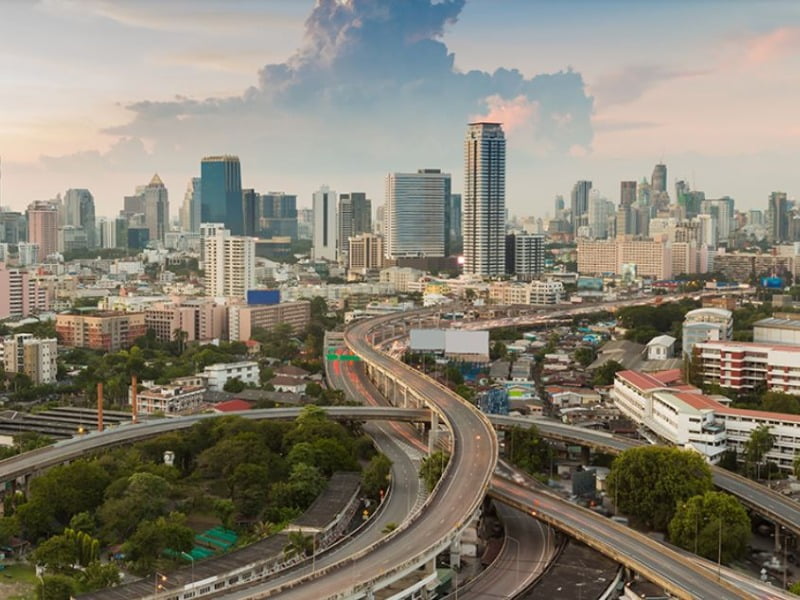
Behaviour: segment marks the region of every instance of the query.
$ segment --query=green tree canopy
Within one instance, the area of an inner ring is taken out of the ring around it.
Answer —
[[[362,473],[362,489],[367,496],[375,500],[379,499],[381,490],[386,490],[389,484],[392,463],[388,457],[383,454],[377,454],[371,458],[369,463]]]
[[[449,454],[443,451],[439,450],[422,459],[419,474],[425,483],[429,493],[433,490],[440,479],[449,461]]]
[[[592,382],[593,386],[607,386],[613,384],[616,373],[625,369],[623,365],[617,361],[613,360],[608,360],[594,370]]]
[[[766,425],[760,425],[751,432],[748,440],[744,443],[744,456],[745,462],[750,470],[754,470],[754,466],[761,465],[764,460],[766,454],[774,447],[775,437],[771,432],[770,427]]]
[[[509,459],[513,464],[531,474],[543,473],[548,469],[552,456],[552,447],[541,436],[538,429],[533,424],[530,428],[514,427],[508,432],[506,442],[506,449]]]
[[[711,471],[700,454],[689,450],[657,446],[645,446],[626,450],[615,459],[606,481],[610,497],[614,498],[619,510],[652,529],[665,531],[675,512],[678,503],[711,490]]]
[[[669,536],[671,542],[710,560],[717,560],[721,542],[721,561],[726,564],[744,555],[751,535],[751,523],[746,511],[739,501],[729,494],[714,491],[710,491],[700,495],[692,497],[679,505],[674,517],[669,524]]]

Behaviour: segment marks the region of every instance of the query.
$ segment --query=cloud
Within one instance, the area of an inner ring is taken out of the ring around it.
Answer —
[[[255,171],[263,177],[277,173],[287,179],[329,179],[358,176],[377,181],[387,171],[434,165],[457,172],[462,136],[470,116],[489,110],[498,115],[515,134],[515,151],[567,157],[576,147],[591,151],[593,99],[587,95],[581,74],[571,69],[529,77],[512,68],[501,67],[491,73],[482,71],[461,72],[454,67],[454,56],[441,39],[447,29],[455,25],[467,0],[318,0],[306,21],[303,43],[286,61],[264,65],[252,87],[237,95],[202,99],[179,97],[166,101],[142,100],[124,105],[133,117],[129,121],[104,129],[105,134],[144,142],[155,161],[196,170],[203,154],[228,153],[241,155],[245,180]]]
[[[592,92],[597,99],[598,106],[603,108],[614,105],[629,103],[639,98],[650,89],[664,82],[679,79],[685,79],[703,76],[713,72],[709,70],[700,70],[673,69],[663,65],[630,65],[620,70],[600,76],[590,87]]]
[[[744,62],[748,65],[756,66],[782,58],[788,55],[800,53],[800,27],[785,26],[777,28],[771,31],[753,36],[745,42]]]

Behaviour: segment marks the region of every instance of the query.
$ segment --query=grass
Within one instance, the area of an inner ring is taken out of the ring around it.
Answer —
[[[37,578],[34,567],[30,565],[22,563],[13,564],[7,565],[4,571],[0,572],[0,582],[7,583],[13,581],[35,585]]]
[[[25,564],[12,564],[7,566],[0,574],[0,596],[9,600],[35,600],[36,595],[35,593],[37,578],[33,566]]]

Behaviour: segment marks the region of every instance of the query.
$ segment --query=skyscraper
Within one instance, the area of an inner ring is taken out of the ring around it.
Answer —
[[[39,256],[41,260],[52,254],[56,253],[58,249],[58,212],[57,207],[50,202],[42,201],[37,201],[30,204],[27,210],[28,232],[28,242],[39,245]]]
[[[278,236],[290,237],[293,241],[298,238],[298,220],[297,199],[296,195],[279,192],[268,192],[259,196],[258,219],[257,231],[261,237],[270,238]]]
[[[223,222],[233,235],[242,235],[244,231],[244,221],[242,207],[242,198],[241,175],[239,158],[235,156],[226,155],[222,156],[211,156],[203,158],[201,164],[201,222]]]
[[[450,208],[448,216],[449,220],[448,230],[449,234],[446,238],[445,254],[449,256],[461,253],[463,248],[462,219],[462,194],[450,193]]]
[[[323,185],[318,192],[314,192],[312,205],[314,222],[313,229],[313,257],[318,260],[323,259],[333,262],[337,260],[337,195],[335,191],[330,190],[327,185]]]
[[[655,165],[651,179],[651,185],[653,192],[667,192],[667,168],[665,164],[660,163]]]
[[[734,200],[728,196],[718,199],[709,199],[703,200],[700,204],[700,212],[716,218],[716,225],[718,240],[726,243],[733,232],[734,224]]]
[[[249,236],[255,236],[258,229],[258,220],[259,196],[254,189],[242,189],[242,203],[243,223],[244,235]]]
[[[348,264],[349,238],[364,233],[371,232],[372,227],[371,210],[371,200],[367,199],[362,191],[339,195],[338,218],[339,262],[344,265]]]
[[[242,236],[231,236],[229,230],[221,227],[217,224],[203,224],[203,230],[207,235],[203,235],[203,264],[205,289],[207,295],[217,297],[230,297],[245,298],[248,290],[255,287],[255,238]]]
[[[183,231],[195,233],[199,232],[201,205],[201,179],[198,177],[192,177],[188,183],[180,213],[180,217],[181,227]]]
[[[580,180],[574,184],[571,194],[571,213],[573,234],[577,234],[578,228],[584,225],[588,225],[588,216],[589,194],[592,188],[592,182],[587,180]]]
[[[385,239],[384,250],[386,258],[415,257],[445,257],[446,216],[450,199],[451,179],[450,174],[443,173],[438,169],[421,169],[416,173],[391,173],[386,176],[385,184],[384,235]]]
[[[158,175],[155,173],[151,180],[144,188],[143,193],[144,197],[145,219],[145,225],[149,231],[149,239],[163,241],[166,233],[169,229],[169,210],[168,191],[164,184]]]
[[[506,274],[515,275],[521,279],[530,279],[544,270],[545,254],[545,239],[543,235],[523,233],[511,234],[506,236]]]
[[[768,207],[769,221],[769,232],[770,240],[774,243],[786,241],[789,239],[788,231],[789,229],[789,212],[786,192],[774,192],[770,194]]]
[[[635,181],[621,181],[620,186],[620,205],[629,208],[637,201],[637,182]]]
[[[82,228],[86,235],[88,248],[93,248],[97,246],[96,233],[95,205],[94,198],[88,189],[68,189],[64,197],[65,211],[65,218],[64,225],[78,228]]]
[[[498,123],[478,122],[469,124],[465,140],[465,176],[463,200],[464,273],[488,276],[499,276],[505,272],[505,160],[506,143],[502,126]]]

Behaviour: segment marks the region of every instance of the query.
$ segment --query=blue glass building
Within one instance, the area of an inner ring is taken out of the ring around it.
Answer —
[[[244,235],[243,198],[242,194],[240,165],[239,158],[235,156],[226,155],[222,156],[212,156],[203,158],[201,164],[201,223],[223,223],[232,235]]]

